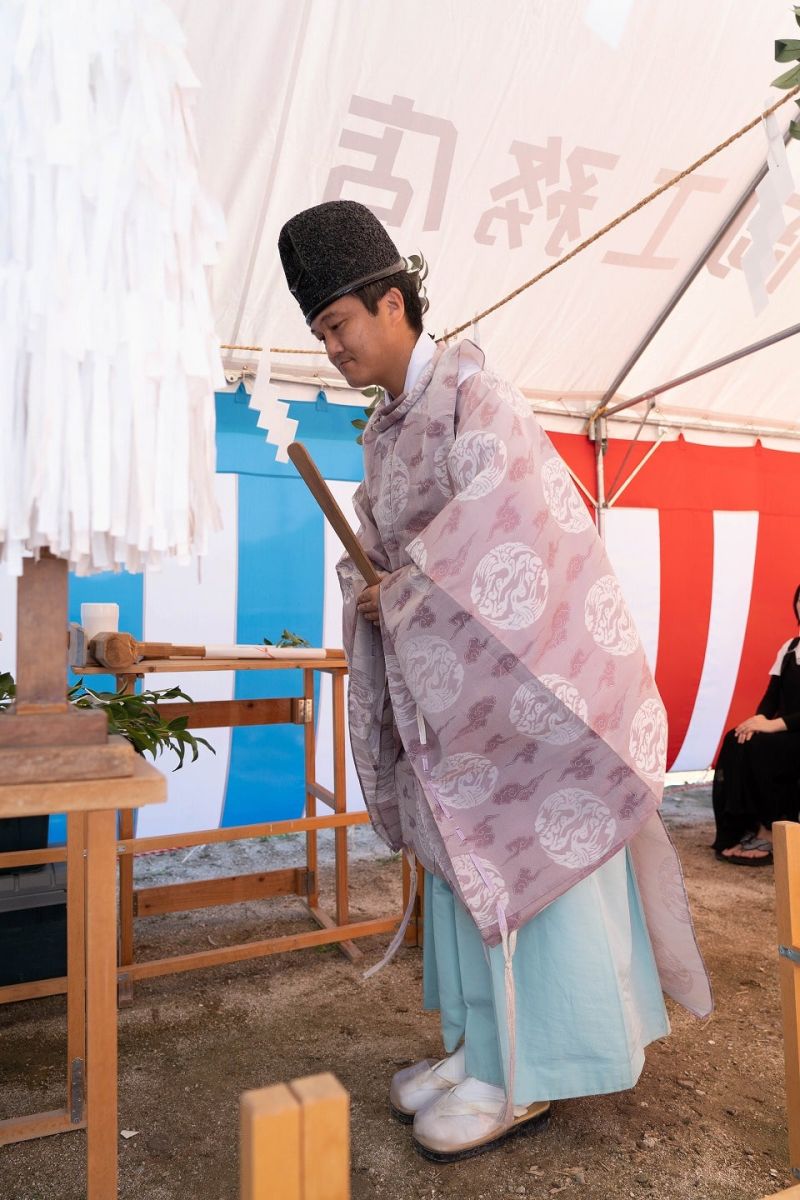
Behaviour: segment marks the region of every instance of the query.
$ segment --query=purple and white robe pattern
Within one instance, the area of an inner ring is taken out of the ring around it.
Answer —
[[[344,601],[344,642],[350,668],[349,711],[352,750],[375,831],[395,850],[412,849],[425,868],[446,881],[469,911],[486,943],[492,946],[629,844],[663,989],[690,1010],[704,1016],[712,1007],[709,980],[696,942],[678,858],[658,813],[665,769],[666,717],[628,609],[589,513],[558,454],[519,392],[484,369],[483,352],[467,340],[434,355],[409,392],[378,407],[364,432],[365,480],[354,496],[362,544],[378,570],[388,573],[380,587],[381,629],[359,616],[355,603],[365,581],[346,555],[338,566]]]

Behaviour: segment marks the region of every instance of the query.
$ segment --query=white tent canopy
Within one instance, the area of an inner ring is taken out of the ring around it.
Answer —
[[[275,245],[282,222],[301,208],[338,196],[364,201],[383,219],[403,254],[422,251],[431,265],[429,329],[440,336],[506,295],[740,128],[783,95],[768,84],[783,69],[773,61],[773,40],[794,35],[793,11],[783,1],[655,4],[652,0],[565,0],[561,4],[520,0],[378,3],[361,0],[232,0],[223,6],[172,0],[188,38],[188,56],[203,85],[196,111],[204,178],[226,211],[230,232],[214,277],[218,333],[225,344],[308,349],[316,347],[283,280]],[[737,204],[766,158],[767,141],[762,123],[665,194],[483,322],[477,333],[494,369],[514,381],[545,411],[588,415]],[[776,244],[768,281],[769,303],[756,318],[742,267],[753,203],[730,230],[622,385],[617,398],[632,396],[797,322],[795,263],[800,255],[800,195],[793,195],[783,211],[788,225]],[[737,441],[724,425],[784,449],[800,447],[794,371],[798,341],[792,339],[660,397],[655,417],[701,440]],[[270,362],[273,379],[333,380],[324,358],[273,353]],[[791,100],[775,116],[782,132],[797,109]],[[800,182],[800,155],[790,142],[789,159]]]

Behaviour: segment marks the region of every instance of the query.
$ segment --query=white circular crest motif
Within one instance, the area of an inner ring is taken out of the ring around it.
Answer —
[[[667,720],[662,704],[653,697],[644,701],[635,714],[631,726],[629,742],[629,748],[632,760],[639,771],[650,778],[660,782],[665,773],[667,740]]]
[[[541,467],[541,478],[544,497],[554,519],[565,532],[577,533],[587,529],[593,524],[589,511],[580,498],[564,463],[560,457],[550,457]]]
[[[531,406],[519,390],[507,381],[490,372],[483,370],[484,378],[496,395],[507,403],[518,417],[525,418],[530,418],[533,414]]]
[[[407,686],[400,663],[397,656],[386,652],[385,657],[386,670],[395,721],[399,727],[412,725],[416,727],[417,717],[416,704]]]
[[[429,714],[443,712],[454,704],[461,692],[464,678],[464,667],[447,641],[439,637],[427,635],[420,635],[406,640],[397,646],[398,656],[402,664],[409,690],[423,710]]]
[[[493,433],[472,430],[458,437],[451,448],[448,460],[451,475],[460,499],[465,500],[482,499],[499,485],[506,474],[508,454],[505,444]]]
[[[497,783],[498,768],[483,756],[470,752],[462,752],[447,757],[430,772],[431,786],[440,802],[450,808],[463,809],[476,807],[489,799]]]
[[[408,468],[404,462],[395,455],[392,459],[389,470],[383,471],[378,499],[372,510],[378,526],[390,527],[407,506],[410,484],[410,478]]]
[[[616,656],[623,656],[633,653],[639,645],[639,637],[617,579],[612,575],[606,575],[597,580],[588,591],[585,603],[585,623],[587,629],[598,646]]]
[[[471,598],[481,616],[500,628],[516,630],[528,627],[540,617],[546,607],[549,585],[547,572],[540,557],[526,544],[509,542],[497,546],[482,558],[474,572],[471,585]]]
[[[455,855],[452,861],[459,887],[465,904],[478,926],[483,928],[497,923],[497,905],[508,908],[509,898],[504,878],[495,866],[483,858],[471,855]]]
[[[556,675],[543,675],[540,681],[532,681],[519,686],[512,699],[510,709],[510,719],[515,728],[524,735],[538,738],[555,745],[565,745],[577,739],[584,732],[588,709],[585,701],[576,688],[568,680]]]
[[[574,869],[586,867],[600,860],[611,847],[616,833],[616,822],[607,806],[593,794],[579,788],[565,788],[550,795],[543,803],[536,818],[535,827],[542,849],[559,865]]]

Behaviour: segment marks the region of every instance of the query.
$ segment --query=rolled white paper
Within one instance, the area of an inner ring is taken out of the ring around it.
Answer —
[[[209,659],[262,659],[266,658],[275,659],[315,659],[325,657],[325,652],[323,648],[303,647],[284,647],[261,645],[206,645],[205,650],[205,657]]]
[[[261,659],[270,657],[268,652],[270,648],[265,645],[252,645],[225,644],[221,645],[205,645],[205,657],[211,659],[231,659],[235,658],[252,659]]]

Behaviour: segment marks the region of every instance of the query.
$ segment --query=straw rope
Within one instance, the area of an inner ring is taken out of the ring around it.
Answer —
[[[567,253],[492,305],[443,335],[437,342],[446,342],[509,303],[528,289],[588,248],[597,241],[702,166],[754,128],[800,92],[800,86],[792,89],[784,96],[722,142],[696,160],[681,172],[654,190],[633,206],[580,243]],[[318,350],[270,347],[270,354],[324,355],[324,350]],[[223,350],[263,351],[263,347],[253,346],[223,345]]]

